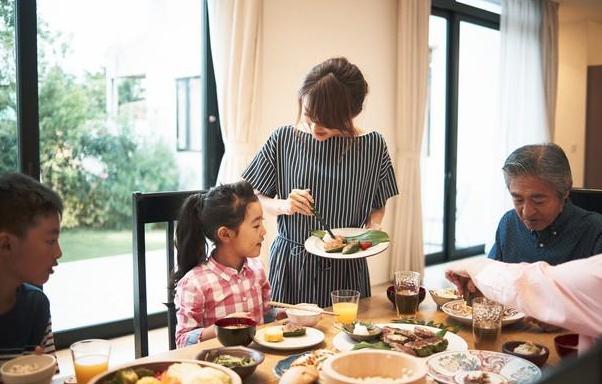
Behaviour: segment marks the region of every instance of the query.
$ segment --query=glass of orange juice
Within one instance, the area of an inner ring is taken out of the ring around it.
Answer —
[[[86,384],[95,376],[108,370],[108,366],[110,351],[110,342],[105,340],[97,339],[90,339],[88,340],[82,340],[71,345],[70,348],[73,360],[75,373],[78,384]]]
[[[335,321],[342,324],[348,324],[352,323],[356,320],[357,316],[360,292],[356,290],[335,290],[331,292],[331,297],[333,306],[333,310],[336,315]]]

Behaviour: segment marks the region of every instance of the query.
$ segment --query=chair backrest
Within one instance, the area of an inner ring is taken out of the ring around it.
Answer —
[[[170,283],[171,276],[174,270],[174,226],[179,214],[180,209],[185,199],[191,195],[203,191],[181,191],[177,192],[167,192],[149,193],[133,192],[132,197],[133,221],[133,239],[134,325],[135,353],[136,358],[148,356],[148,332],[149,328],[147,306],[146,261],[145,234],[145,224],[156,223],[166,223],[166,246],[167,268],[166,274],[167,300],[167,319],[170,349],[175,349],[175,328],[176,324],[175,307],[173,301],[174,291]]]
[[[573,203],[578,206],[589,211],[593,211],[602,214],[602,190],[598,189],[593,189],[573,188],[570,193],[570,198]]]

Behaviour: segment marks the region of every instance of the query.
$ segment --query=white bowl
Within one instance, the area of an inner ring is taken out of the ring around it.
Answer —
[[[285,311],[290,321],[298,325],[310,327],[316,325],[320,321],[321,317],[321,311],[305,311],[300,308],[310,308],[321,309],[315,304],[302,303],[295,306],[300,309],[294,308],[289,308]]]
[[[0,373],[5,384],[49,384],[56,371],[56,360],[54,356],[50,355],[39,355],[33,354],[18,357],[10,360],[3,364],[0,368]]]
[[[341,353],[330,358],[322,364],[320,375],[321,383],[328,384],[358,384],[365,383],[367,378],[373,378],[368,382],[379,383],[404,384],[423,382],[427,372],[425,362],[402,352],[379,350],[361,350]]]

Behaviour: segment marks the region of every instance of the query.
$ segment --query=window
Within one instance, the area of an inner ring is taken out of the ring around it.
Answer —
[[[217,116],[215,88],[208,43],[205,1],[185,0],[174,2],[163,0],[148,2],[144,0],[122,1],[35,0],[24,2],[1,2],[2,22],[9,20],[16,6],[20,34],[14,45],[31,57],[18,63],[21,72],[18,87],[33,90],[18,101],[20,110],[32,105],[35,113],[12,115],[14,137],[16,137],[16,119],[22,119],[20,136],[24,139],[7,144],[10,151],[22,151],[25,158],[18,168],[40,178],[60,193],[64,200],[63,229],[61,240],[63,255],[59,267],[44,288],[52,303],[53,326],[58,347],[64,347],[72,340],[93,337],[112,337],[132,331],[132,294],[131,195],[133,191],[158,191],[208,188],[206,181],[217,176],[215,164],[209,164],[201,152],[184,153],[177,151],[177,99],[175,81],[194,73],[198,83],[189,88],[191,126],[197,121],[198,131],[209,130],[206,136],[215,141],[202,140],[202,148],[210,147],[213,163],[219,163],[223,150],[218,123],[205,128],[200,122],[202,113]],[[159,227],[148,226],[146,234],[148,255],[147,281],[156,283],[148,286],[148,312],[163,312],[165,263],[164,250],[164,234]],[[15,59],[9,57],[9,33],[2,28],[1,60],[7,61],[6,68],[15,68]],[[11,119],[10,109],[1,109],[0,122]],[[8,76],[11,71],[1,71],[0,87]],[[155,326],[166,323],[164,315],[159,321]]]
[[[201,151],[201,117],[199,107],[201,103],[200,96],[200,86],[201,88],[200,76],[176,79],[177,95],[177,149],[180,151]]]
[[[467,1],[433,0],[429,31],[430,62],[429,71],[429,107],[423,143],[421,166],[422,173],[424,246],[427,264],[435,263],[483,253],[486,244],[494,238],[478,211],[485,206],[491,178],[498,176],[499,164],[493,164],[486,152],[491,147],[495,128],[493,124],[497,119],[498,98],[499,15],[477,7],[476,1]],[[496,3],[496,0],[484,1],[479,3]]]
[[[0,3],[0,69],[0,110],[0,174],[6,172],[17,170],[17,124],[16,101],[16,76],[15,65],[16,61],[15,52],[15,47],[14,0]]]

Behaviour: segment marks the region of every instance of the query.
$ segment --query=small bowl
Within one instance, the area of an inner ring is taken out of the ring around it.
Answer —
[[[458,291],[454,289],[456,296],[452,297],[447,295],[442,295],[442,292],[449,289],[445,288],[443,289],[429,289],[429,292],[433,300],[437,305],[438,309],[439,308],[446,303],[455,300],[460,299],[463,297],[457,293],[459,292]]]
[[[519,357],[529,361],[540,367],[546,362],[549,356],[549,349],[541,344],[532,343],[540,349],[540,353],[535,355],[525,354],[514,352],[514,349],[520,345],[525,343],[525,341],[507,341],[502,346],[502,352]]]
[[[367,327],[369,335],[361,335],[353,333],[354,328],[356,323],[346,324],[341,327],[341,328],[346,334],[354,340],[361,342],[361,341],[365,341],[376,340],[381,336],[382,332],[381,328],[371,324]],[[365,323],[359,323],[365,325]]]
[[[20,356],[8,361],[1,366],[0,371],[2,379],[5,384],[49,384],[56,370],[56,360],[54,356],[45,354],[41,355],[33,355]],[[28,368],[30,370],[23,371]]]
[[[387,296],[389,300],[393,305],[395,310],[395,287],[394,285],[390,285],[387,289]],[[420,287],[419,290],[419,305],[425,298],[426,294],[426,290],[424,287]]]
[[[321,317],[321,312],[313,311],[305,311],[301,309],[295,309],[289,308],[285,310],[287,316],[292,323],[303,326],[310,327],[316,325],[320,321]],[[315,304],[302,303],[295,306],[299,308],[310,308],[321,309]]]
[[[554,337],[554,343],[557,354],[562,358],[571,355],[576,354],[578,350],[578,344],[579,338],[578,334],[566,334],[562,335]]]
[[[116,372],[128,368],[134,369],[145,368],[150,370],[158,374],[167,370],[172,364],[179,363],[189,363],[198,365],[204,368],[209,367],[222,372],[223,374],[227,375],[230,380],[231,384],[242,384],[242,379],[232,370],[217,364],[210,363],[205,361],[176,359],[171,360],[157,360],[149,362],[135,362],[117,367],[109,370],[92,378],[88,384],[107,384],[113,380]],[[179,382],[179,380],[174,380],[174,378],[166,378],[170,382]]]
[[[252,319],[244,317],[230,317],[217,320],[215,323],[217,338],[224,346],[235,346],[239,345],[246,346],[251,343],[255,335],[257,323]]]
[[[213,361],[219,356],[224,355],[228,355],[242,358],[245,357],[249,357],[253,359],[255,363],[245,366],[228,367],[238,374],[242,380],[243,379],[252,374],[255,370],[264,360],[264,354],[253,349],[241,346],[235,346],[233,347],[223,347],[204,350],[199,353],[196,358],[197,360],[206,361],[211,363],[220,364]]]
[[[426,366],[423,361],[402,352],[366,349],[364,350],[344,352],[335,355],[324,362],[321,367],[320,378],[320,383],[327,384],[356,384],[363,383],[365,378],[370,377],[374,378],[379,377],[393,379],[390,383],[399,384],[422,383],[426,375]],[[412,372],[404,378],[401,378],[408,368]]]

